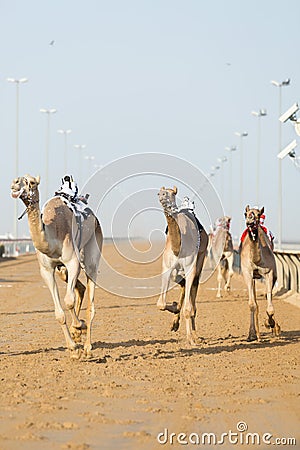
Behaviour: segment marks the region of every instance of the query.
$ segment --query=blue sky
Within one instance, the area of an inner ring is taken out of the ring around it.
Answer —
[[[44,0],[0,0],[0,139],[2,160],[1,199],[5,214],[1,214],[0,235],[13,230],[14,206],[9,187],[15,175],[16,98],[14,85],[6,81],[6,77],[29,78],[28,83],[20,86],[20,116],[19,129],[20,173],[40,174],[45,179],[46,116],[39,112],[39,108],[56,108],[58,112],[51,117],[49,176],[50,193],[57,188],[64,170],[63,163],[64,141],[57,129],[73,129],[68,138],[68,168],[78,179],[80,171],[87,178],[94,163],[102,166],[113,160],[133,153],[154,152],[168,153],[186,159],[208,174],[221,155],[226,155],[225,146],[237,145],[239,149],[232,155],[233,175],[233,232],[238,233],[242,213],[239,196],[240,186],[240,142],[234,131],[248,131],[248,137],[244,139],[243,204],[255,205],[257,133],[258,120],[250,111],[266,107],[267,115],[261,119],[260,193],[259,206],[265,205],[268,225],[276,236],[278,225],[278,109],[279,89],[270,84],[270,79],[280,81],[291,77],[291,85],[282,89],[282,113],[300,98],[299,35],[300,2],[295,0],[284,3],[275,0],[255,1],[147,0],[110,1]],[[299,241],[300,215],[298,206],[300,173],[288,158],[283,161],[283,239]],[[212,179],[228,213],[229,207],[229,162],[223,164],[223,189],[221,193],[221,171]],[[282,148],[297,137],[291,123],[282,125]],[[19,226],[20,234],[27,234],[27,224],[25,218]],[[73,144],[86,144],[86,150],[80,154]],[[83,155],[96,157],[90,165]]]

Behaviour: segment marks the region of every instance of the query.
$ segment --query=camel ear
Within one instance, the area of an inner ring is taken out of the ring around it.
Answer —
[[[175,186],[173,186],[173,190],[175,195],[177,194],[177,187]]]
[[[264,207],[262,207],[260,211],[260,215],[262,215],[264,212]]]
[[[163,186],[162,188],[161,186],[161,190],[165,190],[165,186]]]
[[[245,210],[247,213],[250,209],[249,205],[247,205],[245,209]]]
[[[37,175],[36,180],[37,184],[40,184],[40,175]]]

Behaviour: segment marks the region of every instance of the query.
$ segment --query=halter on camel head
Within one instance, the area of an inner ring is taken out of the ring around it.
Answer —
[[[23,201],[26,206],[24,213],[17,219],[21,219],[26,213],[30,207],[39,202],[39,193],[37,187],[40,182],[40,177],[38,176],[35,178],[29,175],[24,175],[26,176],[16,178],[13,182],[11,186],[11,196],[15,199],[19,198]]]
[[[168,216],[172,216],[179,211],[177,206],[175,197],[177,193],[177,187],[175,186],[174,185],[173,189],[168,189],[164,187],[161,188],[158,194],[160,203],[163,207],[164,211]]]
[[[257,237],[258,233],[258,229],[260,225],[260,218],[264,211],[264,206],[260,209],[256,208],[250,208],[248,204],[245,209],[245,213],[244,213],[246,221],[246,225],[250,235],[253,241],[255,241]]]

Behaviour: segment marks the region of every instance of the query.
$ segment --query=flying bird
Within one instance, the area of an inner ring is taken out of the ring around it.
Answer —
[[[53,46],[55,42],[53,39],[49,44],[49,45]]]

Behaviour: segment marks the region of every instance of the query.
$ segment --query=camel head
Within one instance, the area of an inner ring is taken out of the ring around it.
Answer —
[[[29,175],[25,175],[25,176],[14,179],[11,185],[11,196],[16,199],[19,198],[23,201],[26,206],[28,206],[31,204],[39,202],[39,195],[38,186],[40,182],[40,176],[34,177]]]
[[[244,213],[246,221],[246,225],[249,230],[252,234],[253,239],[254,237],[253,233],[257,230],[260,222],[260,216],[263,214],[264,210],[264,206],[260,209],[256,208],[250,208],[248,204],[245,209],[245,213]]]
[[[164,211],[170,214],[177,211],[176,198],[177,191],[177,187],[175,186],[172,188],[174,189],[162,187],[159,192],[158,194],[159,198],[159,200],[164,209]]]
[[[231,221],[231,217],[227,216],[223,216],[220,220],[220,224],[225,230],[229,230],[230,228]]]

